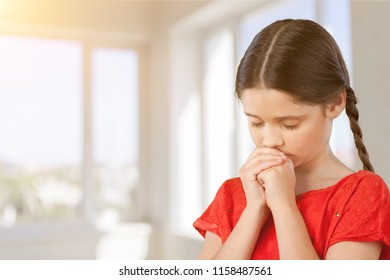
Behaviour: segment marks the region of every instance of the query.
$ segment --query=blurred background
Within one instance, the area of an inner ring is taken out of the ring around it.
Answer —
[[[285,18],[307,18],[322,24],[336,39],[346,60],[359,101],[360,121],[371,160],[377,172],[390,184],[388,161],[390,157],[390,123],[388,113],[390,94],[388,79],[390,72],[390,34],[387,29],[390,24],[390,1],[144,1],[38,1],[0,0],[0,259],[195,259],[201,249],[202,240],[191,224],[205,209],[224,180],[238,175],[239,168],[253,148],[240,105],[234,97],[235,72],[240,59],[255,34],[274,20]],[[360,169],[346,115],[342,115],[335,123],[331,141],[333,150],[350,168]]]

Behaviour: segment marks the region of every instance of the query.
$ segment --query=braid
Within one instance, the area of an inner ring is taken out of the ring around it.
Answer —
[[[372,165],[369,160],[369,156],[366,148],[363,142],[362,135],[362,131],[358,122],[359,114],[358,110],[356,106],[357,102],[357,99],[353,90],[351,87],[347,87],[346,92],[347,93],[346,100],[346,113],[349,119],[350,123],[351,130],[352,130],[356,147],[357,148],[359,157],[363,164],[363,169],[368,171],[374,172],[374,169]]]

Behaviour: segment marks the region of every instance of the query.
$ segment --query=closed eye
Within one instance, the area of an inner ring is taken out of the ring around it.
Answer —
[[[299,125],[298,124],[292,125],[281,124],[282,127],[289,130],[293,130],[297,128],[298,128]]]
[[[264,122],[259,123],[251,122],[251,126],[256,128],[260,127],[264,125]]]

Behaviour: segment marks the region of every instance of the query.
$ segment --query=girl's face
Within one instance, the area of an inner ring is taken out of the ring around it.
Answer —
[[[295,168],[307,164],[329,152],[329,142],[332,126],[332,120],[339,115],[339,111],[336,115],[332,106],[309,105],[295,102],[293,98],[287,94],[273,89],[248,89],[243,91],[241,96],[244,112],[247,115],[250,133],[253,141],[257,147],[269,147],[277,149],[286,154],[293,162]]]

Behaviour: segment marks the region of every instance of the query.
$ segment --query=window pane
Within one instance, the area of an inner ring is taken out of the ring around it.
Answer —
[[[267,8],[261,8],[245,15],[240,24],[240,36],[238,44],[238,55],[240,59],[256,34],[265,27],[275,21],[286,18],[302,18],[316,20],[317,14],[317,1],[313,0],[309,0],[307,1],[290,1],[286,2],[280,1],[274,1],[267,6]]]
[[[205,158],[206,164],[205,177],[206,185],[209,191],[207,201],[208,203],[214,197],[217,190],[223,181],[231,177],[237,173],[233,170],[234,160],[234,131],[235,127],[234,120],[234,105],[235,101],[234,90],[234,55],[233,51],[234,47],[233,35],[230,30],[223,30],[208,38],[205,43],[205,67],[204,94],[203,98],[204,102],[205,122]]]
[[[100,222],[113,222],[118,219],[124,219],[134,214],[136,205],[135,192],[138,181],[138,124],[139,120],[138,113],[138,58],[135,52],[128,50],[106,49],[96,49],[93,53],[93,80],[92,84],[93,98],[93,131],[92,135],[93,143],[94,177],[94,182],[98,192],[98,206],[101,217]]]
[[[82,200],[81,176],[82,128],[82,47],[78,42],[37,39],[22,37],[0,36],[0,182],[0,226],[11,226],[17,223],[41,220],[63,220],[77,217],[81,214],[77,209]]]

